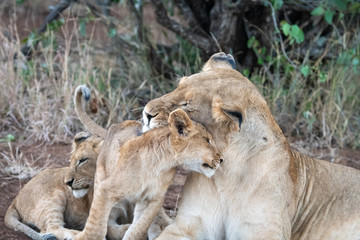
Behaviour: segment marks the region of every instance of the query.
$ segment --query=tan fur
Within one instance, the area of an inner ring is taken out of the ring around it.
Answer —
[[[74,102],[77,114],[80,120],[84,125],[92,134],[100,136],[105,139],[99,154],[96,165],[95,182],[101,181],[112,172],[119,156],[119,150],[124,143],[132,138],[141,135],[141,128],[142,126],[140,122],[128,120],[117,124],[112,124],[108,130],[103,128],[91,119],[88,116],[82,107],[82,96],[87,102],[90,98],[90,91],[84,84],[77,87],[74,96]],[[132,221],[134,216],[135,206],[136,202],[125,198],[124,200],[116,204],[112,210],[108,222],[108,226],[107,239],[121,239]],[[158,236],[163,229],[173,221],[170,217],[169,218],[162,207],[159,212],[148,231],[148,239],[151,240]],[[119,222],[123,224],[120,227],[118,224]]]
[[[23,232],[32,239],[51,239],[54,235],[59,239],[71,239],[79,231],[71,230],[72,229],[82,230],[88,216],[92,200],[95,174],[97,158],[103,142],[102,138],[95,136],[91,136],[87,133],[81,132],[74,137],[73,150],[70,160],[70,166],[58,169],[47,169],[35,176],[19,193],[9,208],[5,218],[6,225],[15,230],[19,230]],[[135,204],[124,199],[117,207],[112,209],[108,222],[107,231],[107,240],[121,239],[132,222]],[[164,228],[169,222],[164,212],[160,212],[157,222],[153,224],[153,229]],[[33,225],[40,229],[40,234],[23,224]],[[158,235],[160,231],[155,232]]]
[[[114,155],[108,154],[104,159],[98,158],[104,164],[100,175],[96,174],[96,181],[93,204],[84,230],[73,239],[103,239],[106,233],[106,220],[113,205],[125,198],[130,199],[137,202],[134,220],[123,239],[143,239],[144,235],[161,208],[163,201],[164,195],[174,176],[176,166],[183,164],[193,170],[205,174],[209,177],[213,175],[222,160],[216,146],[211,144],[212,137],[203,126],[191,121],[185,112],[181,110],[176,110],[169,116],[169,126],[161,127],[129,140],[119,147],[109,149],[115,149],[120,152]],[[110,145],[114,142],[108,131],[107,139]],[[125,125],[134,123],[128,120]]]
[[[74,143],[71,158],[71,164],[73,165],[81,159],[88,158],[88,163],[83,166],[77,166],[77,172],[74,176],[76,179],[76,188],[81,189],[86,188],[90,193],[81,198],[75,198],[69,188],[65,185],[64,181],[70,169],[67,167],[56,169],[47,169],[39,173],[24,186],[12,203],[7,211],[5,218],[5,224],[10,228],[24,232],[26,235],[33,239],[51,239],[51,233],[59,239],[70,239],[78,232],[74,229],[80,230],[84,227],[90,207],[92,195],[92,184],[94,177],[96,160],[102,141],[100,137],[88,137],[88,138],[80,143]],[[31,225],[35,226],[40,230],[40,234],[25,225]],[[82,137],[87,137],[82,133],[75,136],[75,139]]]
[[[291,149],[285,137],[273,117],[264,99],[255,86],[227,63],[225,54],[217,53],[206,64],[202,72],[183,78],[174,91],[148,103],[143,111],[144,130],[163,125],[170,112],[177,108],[181,108],[189,114],[190,118],[204,125],[213,136],[217,145],[224,155],[224,164],[221,171],[216,172],[212,181],[196,173],[191,173],[188,178],[175,222],[167,227],[158,239],[207,239],[211,240],[226,239],[267,239],[311,239],[322,240],[339,239],[356,240],[360,239],[360,172],[354,169],[307,157]]]
[[[82,98],[83,98],[88,101],[90,98],[90,91],[85,85],[81,85],[76,88],[75,92],[74,97],[75,110],[79,119],[84,126],[91,134],[101,136],[99,137],[105,138],[107,131],[91,119],[86,113],[82,107]]]

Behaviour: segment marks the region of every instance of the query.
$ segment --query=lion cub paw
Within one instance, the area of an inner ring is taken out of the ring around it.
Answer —
[[[47,234],[42,234],[42,239],[45,240],[57,240],[56,236],[50,233],[45,233]]]

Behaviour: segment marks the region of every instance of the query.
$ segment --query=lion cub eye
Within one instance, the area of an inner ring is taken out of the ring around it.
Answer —
[[[85,163],[88,159],[89,158],[84,158],[80,159],[78,164],[80,165],[81,164]]]
[[[204,137],[207,142],[211,145],[212,145],[212,141],[208,138]]]

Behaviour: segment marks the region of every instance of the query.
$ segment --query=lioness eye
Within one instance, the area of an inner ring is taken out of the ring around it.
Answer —
[[[89,158],[83,158],[79,160],[79,164],[85,163],[88,159]]]
[[[183,106],[187,106],[189,104],[186,102],[181,102],[180,105]]]

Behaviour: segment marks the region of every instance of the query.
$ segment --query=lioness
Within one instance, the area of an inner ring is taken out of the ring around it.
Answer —
[[[53,169],[46,169],[38,174],[27,183],[18,194],[8,209],[5,218],[5,224],[10,228],[21,231],[31,238],[36,240],[47,239],[70,239],[79,231],[68,229],[69,228],[81,230],[84,227],[89,211],[92,198],[92,189],[91,182],[93,182],[95,168],[95,164],[103,139],[98,137],[85,137],[84,133],[79,133],[74,138],[73,149],[71,161],[81,163],[77,168],[77,172],[79,176],[78,190],[73,193],[69,189],[64,182],[70,168],[68,167]],[[31,225],[37,227],[41,233],[35,231],[27,225]],[[82,167],[83,161],[88,161],[89,163]],[[90,193],[86,194],[88,190]]]
[[[91,208],[89,216],[85,226],[84,231],[74,237],[74,239],[104,239],[106,232],[106,221],[114,204],[125,197],[137,201],[137,211],[135,212],[134,221],[126,233],[123,239],[142,239],[154,218],[162,206],[164,195],[172,181],[175,174],[175,167],[182,164],[189,167],[189,169],[203,174],[207,177],[211,177],[222,161],[221,156],[216,146],[212,142],[212,137],[205,129],[202,125],[191,121],[187,114],[183,110],[179,109],[170,113],[168,120],[169,125],[157,128],[147,132],[140,136],[129,140],[119,149],[120,153],[116,161],[112,161],[112,166],[107,162],[108,173],[100,180],[96,182],[93,202]]]
[[[263,97],[256,87],[245,77],[233,69],[234,61],[233,56],[219,53],[212,56],[201,72],[181,79],[177,88],[172,92],[149,102],[145,107],[143,112],[144,130],[165,124],[170,112],[177,108],[181,108],[189,114],[190,118],[204,125],[213,136],[217,145],[224,155],[224,163],[221,171],[217,171],[211,180],[198,173],[189,173],[175,222],[166,228],[157,239],[243,239],[301,239],[326,240],[335,239],[360,240],[360,172],[351,168],[311,158],[291,149],[284,135],[274,119]]]

